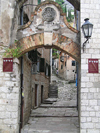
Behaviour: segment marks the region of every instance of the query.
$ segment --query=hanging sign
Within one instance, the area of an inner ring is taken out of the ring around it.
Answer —
[[[98,73],[99,72],[98,69],[98,61],[99,63],[98,59],[88,59],[88,73]]]
[[[3,72],[12,72],[13,70],[13,58],[3,58]]]

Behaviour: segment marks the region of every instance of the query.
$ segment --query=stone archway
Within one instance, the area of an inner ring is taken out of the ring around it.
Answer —
[[[31,20],[26,24],[22,26],[18,29],[17,35],[17,39],[20,40],[15,44],[21,46],[21,53],[23,54],[33,49],[41,47],[48,47],[50,48],[55,47],[60,50],[66,53],[71,56],[78,62],[80,62],[80,54],[79,35],[79,31],[70,26],[68,22],[67,21],[66,16],[63,12],[60,6],[56,3],[52,1],[47,1],[43,2],[37,6],[34,12],[31,16]],[[48,12],[48,14],[53,14],[50,16],[46,14],[47,10]],[[53,18],[50,18],[51,17]],[[49,19],[51,20],[48,20]],[[48,28],[49,27],[51,28]]]
[[[64,52],[72,57],[78,62],[80,62],[80,53],[79,36],[79,31],[78,31],[69,25],[69,23],[67,22],[65,14],[62,11],[62,10],[58,4],[54,2],[44,2],[38,6],[37,7],[34,13],[32,14],[31,19],[28,23],[23,26],[22,26],[18,29],[17,36],[18,41],[16,43],[17,46],[21,46],[21,54],[24,54],[36,48],[44,47],[49,48],[55,48],[59,50]],[[45,23],[43,19],[42,12],[48,7],[55,10],[57,17],[55,17],[52,21]],[[49,27],[51,28],[46,28]]]
[[[60,50],[66,53],[71,56],[78,62],[80,62],[80,46],[67,37],[63,35],[62,34],[59,38],[59,34],[53,34],[52,43],[52,45],[44,45],[44,39],[45,41],[44,37],[44,33],[40,33],[32,35],[31,35],[27,37],[21,39],[15,44],[21,47],[21,53],[24,54],[27,52],[36,48],[44,47],[51,48],[55,48]]]

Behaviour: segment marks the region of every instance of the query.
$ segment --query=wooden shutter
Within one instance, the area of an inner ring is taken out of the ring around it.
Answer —
[[[35,50],[30,51],[28,53],[28,57],[32,62],[36,63],[37,61],[37,51]]]
[[[51,74],[51,66],[49,64],[48,71],[48,75],[50,78]]]
[[[45,72],[45,59],[44,58],[40,58],[40,72]]]
[[[38,0],[38,4],[42,3],[41,2],[41,0]]]

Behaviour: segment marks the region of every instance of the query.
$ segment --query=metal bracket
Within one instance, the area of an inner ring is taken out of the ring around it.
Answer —
[[[87,39],[83,44],[83,52],[84,54],[84,49],[85,45],[89,39],[88,37]]]

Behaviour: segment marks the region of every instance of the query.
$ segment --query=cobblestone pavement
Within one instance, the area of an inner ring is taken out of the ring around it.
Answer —
[[[79,133],[78,117],[78,113],[76,107],[76,103],[77,103],[76,99],[77,93],[77,89],[75,85],[75,83],[68,84],[68,82],[63,80],[60,80],[55,77],[56,81],[58,85],[58,98],[56,99],[49,98],[49,100],[53,101],[58,100],[52,104],[42,104],[39,108],[32,110],[28,123],[25,125],[21,132],[22,133]]]

